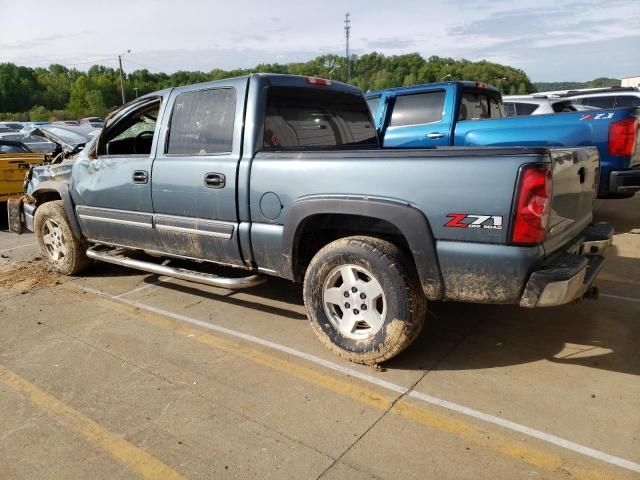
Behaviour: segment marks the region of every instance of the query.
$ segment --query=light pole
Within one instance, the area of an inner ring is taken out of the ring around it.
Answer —
[[[445,80],[447,78],[451,78],[452,76],[452,74],[448,74],[446,75],[441,78],[441,82]]]
[[[138,88],[136,87],[134,87],[135,95],[137,99],[138,97]]]
[[[506,76],[501,78],[499,78],[497,82],[497,87],[500,93],[502,93],[501,87],[501,83],[503,80],[507,80]]]
[[[125,92],[124,85],[124,77],[122,65],[122,57],[123,55],[131,53],[131,49],[129,49],[119,55],[118,56],[120,75],[120,84],[121,88],[122,104],[124,105],[126,102]]]

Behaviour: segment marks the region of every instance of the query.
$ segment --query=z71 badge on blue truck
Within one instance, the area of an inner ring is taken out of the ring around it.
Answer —
[[[225,288],[247,288],[262,282],[270,275],[304,283],[304,301],[313,330],[324,344],[341,356],[360,363],[378,363],[397,355],[417,337],[425,318],[427,302],[444,300],[519,304],[526,307],[562,305],[583,297],[601,268],[613,233],[609,225],[592,225],[592,206],[597,190],[598,154],[594,148],[462,148],[410,150],[380,148],[376,130],[362,93],[352,86],[315,78],[259,74],[165,90],[141,97],[112,114],[100,135],[75,158],[32,169],[25,197],[12,206],[12,225],[34,231],[43,258],[60,274],[79,274],[92,259]],[[223,277],[197,270],[202,262],[230,265],[246,272],[244,277]],[[185,261],[192,261],[193,269],[185,269]]]

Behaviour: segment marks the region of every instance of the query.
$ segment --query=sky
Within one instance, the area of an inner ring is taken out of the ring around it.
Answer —
[[[477,61],[483,59],[523,69],[533,81],[584,81],[603,76],[614,78],[640,75],[640,0],[537,0],[533,1],[465,0],[397,0],[390,2],[371,0],[290,0],[266,2],[262,0],[235,1],[205,0],[106,0],[102,1],[50,0],[0,0],[0,62],[43,67],[56,63],[85,70],[95,63],[116,67],[118,54],[130,50],[123,58],[123,67],[129,71],[145,67],[154,72],[160,71],[229,69],[254,66],[260,63],[284,63],[305,61],[326,53],[344,54],[343,14],[350,11],[352,20],[351,43],[353,53],[362,54],[375,51],[387,54],[420,53],[425,59],[432,55]]]

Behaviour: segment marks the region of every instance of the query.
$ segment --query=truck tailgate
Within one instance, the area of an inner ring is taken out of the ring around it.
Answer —
[[[594,201],[597,195],[599,174],[599,157],[597,149],[593,147],[583,148],[550,148],[549,152],[552,163],[552,198],[551,209],[547,232],[547,239],[544,245],[547,254],[551,253],[578,235],[592,221],[592,210]]]

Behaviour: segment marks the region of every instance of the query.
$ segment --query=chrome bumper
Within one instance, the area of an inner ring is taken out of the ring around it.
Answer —
[[[585,232],[577,253],[561,253],[552,257],[537,270],[532,273],[526,285],[520,301],[520,306],[530,308],[556,306],[569,303],[582,297],[590,288],[597,275],[604,265],[606,252],[611,244],[614,230],[611,225],[602,223],[590,226]]]

